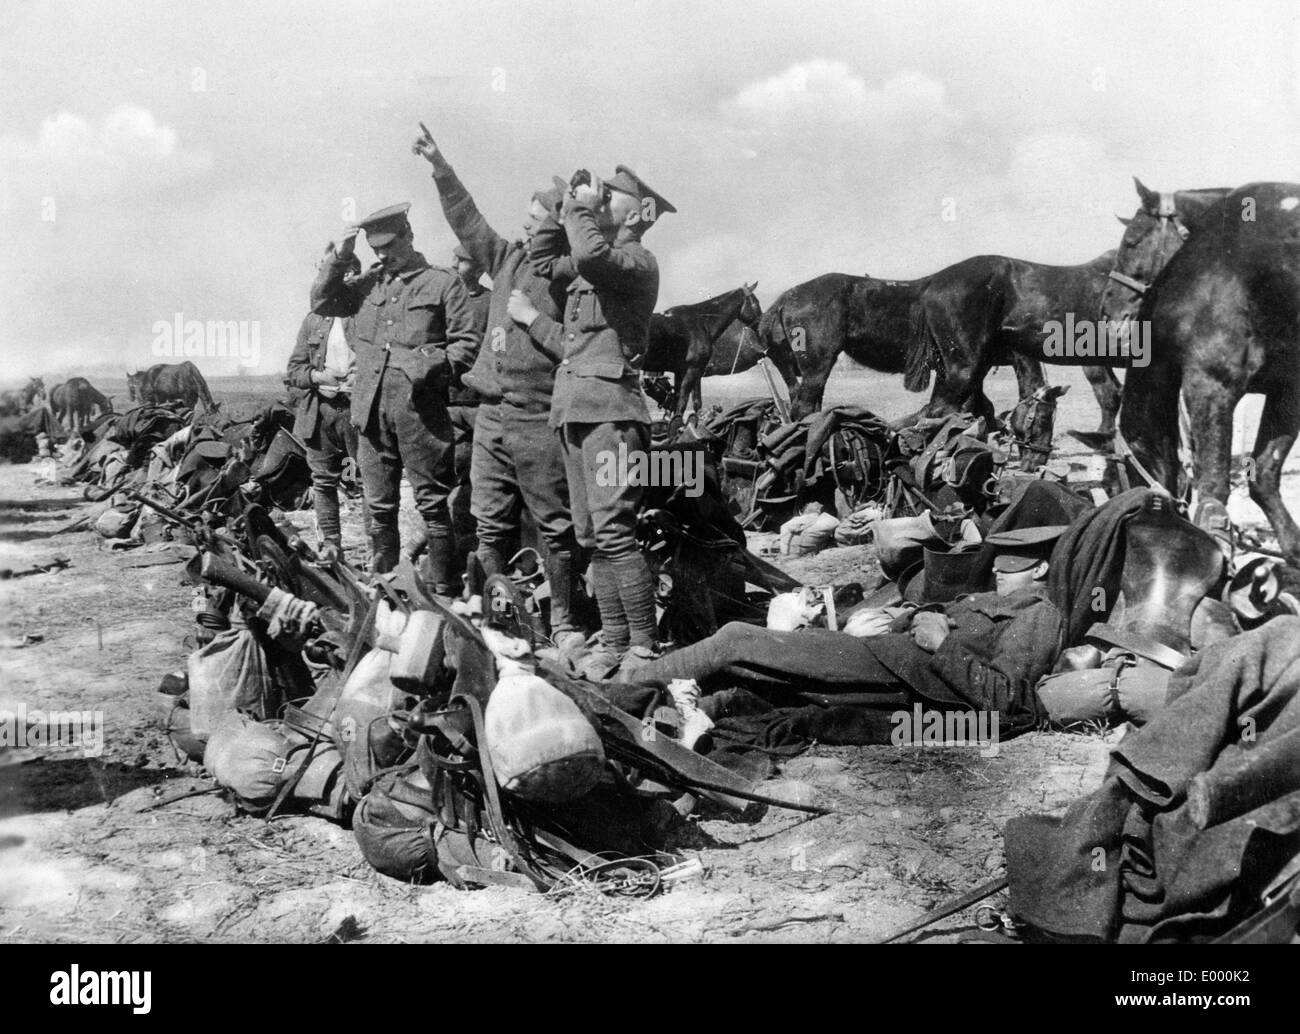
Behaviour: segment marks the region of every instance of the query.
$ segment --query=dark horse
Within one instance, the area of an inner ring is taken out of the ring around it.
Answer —
[[[74,377],[55,387],[50,394],[51,407],[56,417],[65,429],[73,433],[80,433],[95,417],[113,412],[112,401],[94,388],[85,377]]]
[[[1281,470],[1300,430],[1300,183],[1257,183],[1239,187],[1186,221],[1191,235],[1146,292],[1138,314],[1140,320],[1150,321],[1153,359],[1149,366],[1127,372],[1119,427],[1135,458],[1156,481],[1175,492],[1179,486],[1178,438],[1180,389],[1188,413],[1195,470],[1191,482],[1201,499],[1226,504],[1230,488],[1233,409],[1245,393],[1263,393],[1266,401],[1248,470],[1250,495],[1267,516],[1291,565],[1300,564],[1300,529],[1281,500]]]
[[[796,357],[802,376],[792,394],[792,417],[796,420],[821,407],[826,383],[841,351],[867,368],[883,373],[903,374],[906,391],[923,391],[930,382],[929,352],[924,346],[921,298],[933,277],[910,280],[888,280],[831,272],[795,286],[781,294],[760,320],[759,339],[769,352],[787,350]],[[1022,398],[1030,397],[1046,384],[1040,365],[1027,357],[1013,354],[1010,359],[1016,372]],[[895,422],[910,423],[916,413]]]
[[[793,346],[802,366],[802,379],[793,403],[796,416],[820,407],[826,380],[841,350],[870,369],[904,374],[907,391],[924,391],[932,368],[939,371],[930,403],[920,412],[926,416],[944,416],[966,407],[991,415],[993,410],[982,390],[983,378],[993,366],[1010,361],[1016,371],[1021,398],[1033,396],[1046,382],[1040,361],[1082,365],[1100,405],[1102,436],[1110,438],[1121,391],[1113,372],[1094,358],[1056,358],[1046,355],[1044,325],[1072,314],[1076,320],[1122,319],[1125,313],[1103,314],[1107,302],[1121,309],[1140,286],[1152,278],[1173,249],[1130,255],[1133,267],[1125,269],[1122,248],[1077,266],[1052,266],[992,255],[973,257],[919,280],[895,281],[830,274],[796,286],[776,300],[764,316],[759,335],[799,335]],[[1182,211],[1198,212],[1222,194],[1202,190],[1163,195],[1136,184],[1142,202],[1134,221],[1145,215],[1177,227]],[[917,413],[894,422],[907,423]]]
[[[1163,247],[1112,250],[1083,265],[1053,266],[996,256],[980,256],[960,262],[931,277],[921,300],[925,362],[938,372],[930,403],[922,411],[923,416],[943,416],[968,406],[977,412],[992,412],[981,387],[990,367],[1017,355],[1034,361],[1037,384],[1020,383],[1022,397],[1044,382],[1040,363],[1081,366],[1092,385],[1102,411],[1100,436],[1112,434],[1120,397],[1119,383],[1110,368],[1128,368],[1131,362],[1118,334],[1132,310],[1127,305],[1159,272],[1197,217],[1225,195],[1223,190],[1202,190],[1160,194],[1135,181],[1142,202],[1125,234],[1134,232],[1131,223],[1153,221],[1168,228]],[[1046,348],[1051,334],[1063,335],[1077,325],[1090,324],[1094,342],[1075,355],[1073,345],[1063,353]]]
[[[186,361],[178,364],[157,364],[141,372],[129,373],[127,377],[129,397],[132,402],[155,405],[170,401],[181,401],[192,410],[201,398],[208,410],[214,409],[210,391],[200,371],[192,362]]]
[[[699,303],[675,306],[651,317],[648,347],[640,367],[644,373],[673,373],[674,389],[668,400],[674,418],[680,419],[690,398],[698,414],[702,406],[701,381],[710,365],[715,341],[734,321],[754,328],[763,311],[752,291],[757,284],[747,284],[742,287]]]

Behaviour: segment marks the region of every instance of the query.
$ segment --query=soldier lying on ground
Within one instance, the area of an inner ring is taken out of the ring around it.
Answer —
[[[1003,730],[1033,726],[1041,712],[1033,689],[1040,677],[1050,672],[1061,650],[1062,616],[1045,592],[1051,547],[1064,528],[1016,530],[989,537],[998,550],[994,563],[997,591],[971,594],[946,605],[911,610],[892,620],[888,634],[865,635],[879,628],[873,620],[849,620],[848,627],[859,634],[818,629],[776,631],[740,623],[729,623],[713,636],[648,663],[637,672],[641,680],[700,679],[706,690],[728,680],[833,695],[848,692],[879,695],[870,702],[893,708],[919,701],[937,708],[999,712]]]

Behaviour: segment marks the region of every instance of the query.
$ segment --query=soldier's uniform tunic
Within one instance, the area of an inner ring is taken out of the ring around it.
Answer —
[[[476,417],[471,465],[471,510],[477,522],[480,561],[487,574],[498,573],[519,542],[522,510],[528,509],[546,546],[548,579],[551,583],[551,623],[553,633],[574,630],[569,608],[576,548],[563,459],[557,438],[547,427],[554,384],[555,361],[532,345],[527,331],[508,316],[507,305],[512,289],[522,290],[540,311],[556,318],[563,312],[566,291],[533,271],[525,243],[505,240],[485,219],[452,168],[439,152],[433,160],[433,176],[447,221],[470,256],[484,269],[493,282],[482,347],[464,382],[483,398]]]
[[[372,520],[376,571],[386,571],[396,564],[400,544],[397,523],[403,467],[413,489],[416,506],[427,525],[430,558],[435,569],[449,560],[451,531],[447,498],[454,484],[453,436],[448,413],[448,390],[454,368],[467,369],[472,363],[476,346],[473,315],[464,286],[452,271],[431,267],[417,251],[402,270],[390,274],[377,265],[357,281],[344,282],[347,261],[336,258],[325,263],[312,290],[312,310],[322,315],[354,316],[357,371],[351,417],[360,432],[359,462]]]
[[[462,381],[453,381],[449,393],[449,414],[453,435],[455,488],[451,500],[451,514],[456,552],[456,570],[462,569],[465,555],[477,549],[476,522],[471,511],[471,460],[477,413],[483,398],[476,390]],[[481,284],[466,287],[474,322],[474,329],[479,349],[486,328],[490,294]]]
[[[549,221],[534,237],[531,252],[535,271],[565,288],[567,298],[562,324],[542,311],[528,328],[536,344],[558,361],[549,423],[560,437],[578,543],[594,550],[592,570],[606,645],[618,653],[632,646],[654,649],[657,637],[653,590],[648,570],[635,541],[636,517],[643,489],[636,485],[599,486],[596,476],[600,455],[626,447],[629,454],[649,450],[649,413],[631,362],[644,353],[659,286],[659,270],[654,256],[635,239],[606,240],[591,208],[570,198],[565,201],[561,222]]]
[[[341,546],[338,488],[345,458],[357,459],[358,434],[351,420],[352,378],[330,393],[311,380],[311,372],[325,369],[331,335],[340,331],[350,347],[353,334],[352,321],[309,313],[301,325],[296,345],[287,365],[286,383],[300,391],[292,433],[305,443],[313,488],[313,504],[319,537],[323,544]]]

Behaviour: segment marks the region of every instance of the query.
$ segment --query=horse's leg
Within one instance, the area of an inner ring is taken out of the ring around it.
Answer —
[[[1031,396],[1041,389],[1046,388],[1048,384],[1042,362],[1017,352],[1012,352],[1012,365],[1017,379],[1018,389],[1018,399],[1022,400]]]
[[[821,310],[781,314],[781,344],[789,350],[792,367],[796,361],[803,374],[798,386],[791,394],[791,418],[797,420],[822,408],[827,381],[846,343],[847,319],[843,298],[827,303]],[[802,340],[802,352],[796,355],[794,345]],[[770,355],[777,342],[772,342],[768,350]]]
[[[757,335],[755,334],[754,354],[751,362],[749,355],[741,354],[741,361],[744,365],[737,368],[749,369],[764,355],[771,360],[782,377],[793,400],[800,381],[800,366],[793,351],[788,342],[775,340],[765,354],[757,343]]]
[[[1097,435],[1113,436],[1122,393],[1121,386],[1113,370],[1102,366],[1084,366],[1083,371],[1092,388],[1100,409],[1101,417]]]
[[[817,411],[822,407],[825,389],[831,369],[837,356],[832,356],[827,363],[817,362],[816,368],[810,369],[810,364],[805,364],[803,377],[791,398],[791,418],[796,421],[809,414]]]
[[[992,414],[992,404],[983,393],[983,381],[987,368],[979,369],[965,356],[949,351],[945,356],[944,368],[936,372],[936,378],[930,402],[916,416],[923,418],[946,418],[968,406],[979,415]],[[903,426],[906,418],[896,421],[896,426]]]
[[[976,378],[974,369],[959,362],[946,364],[944,369],[936,371],[936,377],[930,402],[920,409],[888,421],[889,428],[898,429],[910,426],[923,419],[942,419],[960,411],[967,405],[976,416],[985,415],[991,418],[994,414],[992,404],[983,393],[982,387],[983,373]]]
[[[941,361],[941,366],[936,369],[931,399],[921,410],[891,421],[890,426],[896,428],[905,427],[923,418],[945,418],[960,411],[969,402],[974,401],[978,409],[986,408],[987,400],[973,399],[973,392],[982,395],[983,370],[978,370],[979,358],[971,354],[972,349],[960,347],[970,338],[961,332],[961,318],[959,313],[950,311],[944,299],[925,296],[921,301],[923,326]],[[958,298],[949,303],[956,306],[962,301]],[[914,347],[926,347],[922,342]]]
[[[1016,351],[1012,351],[1011,356],[1012,366],[1017,379],[1018,401],[1026,399],[1047,388],[1048,384],[1042,362]],[[1037,442],[1033,445],[1043,446],[1045,453],[1050,451],[1051,442]],[[993,409],[990,401],[989,408]]]
[[[697,422],[701,407],[701,388],[702,374],[699,366],[693,364],[687,366],[675,380],[675,386],[677,394],[674,409],[674,418],[680,424],[683,420],[688,401],[694,403],[695,415]]]
[[[1234,409],[1247,387],[1248,375],[1243,365],[1233,369],[1218,367],[1210,371],[1197,362],[1184,369],[1182,392],[1193,432],[1191,446],[1194,468],[1193,483],[1197,493],[1196,509],[1192,515],[1195,523],[1221,540],[1226,548],[1230,548],[1226,506],[1230,490],[1231,454]],[[1165,485],[1176,491],[1180,483],[1181,465],[1175,460],[1171,474],[1166,478]],[[1176,393],[1169,433],[1173,441],[1180,432]]]
[[[1300,529],[1284,503],[1281,493],[1281,477],[1283,466],[1300,430],[1300,401],[1293,392],[1271,392],[1267,395],[1253,452],[1254,462],[1253,476],[1249,480],[1250,497],[1265,513],[1278,538],[1280,549],[1291,565],[1300,566]]]

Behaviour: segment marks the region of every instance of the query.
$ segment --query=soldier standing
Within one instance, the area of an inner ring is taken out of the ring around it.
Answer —
[[[523,224],[523,240],[508,241],[490,226],[427,130],[416,141],[412,149],[431,163],[444,214],[464,249],[486,272],[493,282],[484,344],[471,371],[463,379],[483,396],[475,424],[471,466],[472,504],[479,540],[477,555],[485,574],[501,573],[519,541],[522,509],[528,509],[545,544],[552,639],[561,650],[570,650],[583,639],[571,609],[578,562],[564,463],[557,437],[547,428],[555,377],[555,362],[532,345],[526,330],[509,317],[507,310],[512,290],[521,291],[537,309],[557,319],[563,311],[565,290],[533,272],[528,256],[528,241],[560,201],[560,193],[550,187],[532,194]]]
[[[406,216],[410,204],[399,204],[372,214],[347,233],[336,248],[332,243],[311,294],[313,311],[322,315],[353,317],[357,362],[351,419],[360,432],[358,458],[372,522],[372,567],[382,574],[397,564],[400,547],[398,520],[403,467],[428,534],[428,575],[435,593],[450,594],[451,526],[447,500],[454,483],[453,437],[448,411],[448,389],[454,374],[470,368],[476,347],[472,311],[462,282],[451,270],[432,267],[413,246],[413,234]],[[356,233],[363,228],[379,261],[361,278],[351,282],[344,277],[354,249]]]
[[[450,500],[455,552],[454,570],[463,571],[466,555],[477,550],[476,522],[471,511],[471,470],[472,446],[477,413],[483,398],[476,389],[465,383],[462,377],[455,377],[449,395],[449,412],[453,433],[455,487]],[[473,316],[476,339],[480,349],[487,324],[491,294],[480,282],[485,270],[470,254],[463,245],[457,245],[453,252],[453,266],[467,292]]]
[[[358,434],[351,420],[351,398],[355,383],[356,356],[352,343],[353,319],[308,314],[302,323],[294,351],[288,361],[286,383],[299,391],[292,433],[304,442],[311,474],[318,539],[323,550],[342,551],[338,488],[345,458],[357,459]],[[354,255],[348,269],[351,275],[360,274],[360,264]]]
[[[549,422],[560,438],[578,542],[594,551],[590,569],[602,623],[602,642],[584,664],[584,674],[604,678],[621,664],[624,679],[657,654],[657,621],[652,577],[635,539],[637,513],[643,489],[639,484],[601,485],[595,476],[602,456],[643,454],[650,448],[649,415],[633,363],[644,355],[660,283],[656,258],[640,243],[644,233],[661,214],[676,210],[627,167],[618,165],[616,176],[604,183],[584,171],[575,174],[561,211],[536,231],[530,250],[534,270],[565,290],[567,297],[562,323],[541,311],[521,292],[512,293],[510,314],[527,329],[535,344],[559,363]]]

